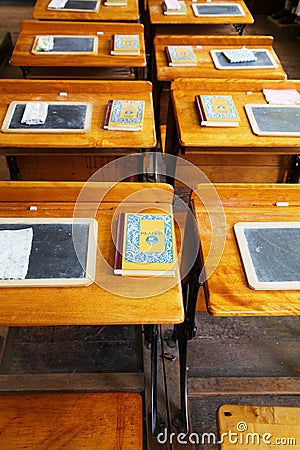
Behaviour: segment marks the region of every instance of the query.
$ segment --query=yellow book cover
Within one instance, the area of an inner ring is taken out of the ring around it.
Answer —
[[[175,276],[176,259],[175,248],[175,236],[174,231],[173,216],[168,214],[143,214],[125,213],[120,214],[117,235],[117,248],[115,262],[114,273],[121,275],[144,275]]]

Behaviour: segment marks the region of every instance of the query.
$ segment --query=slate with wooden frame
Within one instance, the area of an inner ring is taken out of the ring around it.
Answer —
[[[7,133],[86,133],[90,129],[92,110],[92,103],[88,102],[52,102],[47,102],[48,106],[48,114],[45,123],[36,125],[28,125],[21,122],[27,101],[12,101],[9,106],[2,125],[1,131]]]
[[[25,279],[0,279],[0,287],[37,286],[37,287],[78,286],[86,286],[92,283],[95,278],[98,222],[92,218],[0,218],[0,230],[10,230],[23,229],[32,227],[33,231],[33,237],[27,274]]]
[[[101,1],[99,0],[68,0],[65,5],[61,8],[52,8],[48,6],[47,8],[48,10],[52,10],[56,9],[59,11],[64,11],[85,12],[98,12],[100,5]]]
[[[274,69],[278,66],[271,53],[268,49],[252,49],[251,47],[251,51],[255,54],[256,60],[254,61],[231,63],[227,59],[223,53],[223,50],[219,49],[215,49],[210,51],[211,56],[215,66],[218,69],[232,70],[239,69]]]
[[[260,290],[300,290],[300,222],[239,222],[234,225],[234,230],[247,279],[250,288]]]
[[[38,50],[39,38],[44,36],[36,36],[32,48],[31,53],[39,55],[50,55],[48,54],[55,55],[69,55],[76,54],[74,55],[83,54],[97,54],[98,50],[98,37],[94,36],[76,36],[56,35],[52,35],[54,43],[53,49],[49,50]]]
[[[253,133],[264,136],[279,136],[300,137],[300,105],[287,105],[265,104],[246,104],[245,108]]]

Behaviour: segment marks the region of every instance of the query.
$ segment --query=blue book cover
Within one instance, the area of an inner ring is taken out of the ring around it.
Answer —
[[[239,126],[240,118],[231,95],[195,95],[195,103],[201,126],[227,127],[234,127]]]
[[[197,63],[194,52],[191,46],[167,46],[166,49],[168,59],[170,67],[171,66],[177,66],[175,65],[184,66],[193,66],[197,64]]]
[[[138,52],[139,50],[139,35],[121,35],[117,34],[115,35],[114,36],[114,49],[113,47],[114,52],[127,52],[129,51],[134,52],[132,51]]]
[[[233,119],[239,122],[239,117],[233,101],[232,96],[228,95],[200,95],[201,101],[203,108],[206,120],[220,120],[220,121],[224,120]]]

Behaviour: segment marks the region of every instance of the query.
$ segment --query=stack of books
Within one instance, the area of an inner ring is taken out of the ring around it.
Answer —
[[[239,126],[240,119],[231,95],[195,95],[195,102],[198,115],[202,126],[220,127],[235,127]]]
[[[120,213],[118,219],[114,268],[114,274],[126,276],[175,276],[176,266],[175,238],[173,216],[169,214],[125,213]]]
[[[166,46],[165,49],[167,59],[169,67],[170,66],[195,66],[197,65],[197,61],[195,55],[191,46]]]
[[[107,106],[104,122],[103,128],[109,130],[132,131],[141,131],[143,126],[144,112],[145,105],[145,101],[123,100],[109,100]]]
[[[168,15],[180,15],[187,14],[187,10],[186,5],[184,0],[163,0],[162,7],[163,10],[163,14]]]
[[[134,55],[139,56],[140,54],[140,50],[139,35],[122,35],[116,34],[112,36],[111,43],[111,49],[110,53],[113,55]]]

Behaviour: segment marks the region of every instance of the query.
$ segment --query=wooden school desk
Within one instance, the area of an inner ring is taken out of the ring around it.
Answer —
[[[165,184],[149,183],[92,183],[0,182],[0,216],[11,218],[12,222],[16,218],[56,218],[93,217],[98,221],[98,252],[96,256],[96,271],[95,282],[87,286],[73,287],[1,287],[0,292],[2,307],[0,313],[0,326],[7,326],[102,325],[148,324],[153,330],[149,333],[152,356],[152,389],[153,397],[152,406],[153,428],[156,428],[156,392],[157,324],[169,324],[183,321],[184,315],[180,280],[178,270],[174,277],[156,277],[154,284],[152,279],[129,278],[113,275],[113,268],[115,249],[113,238],[116,232],[116,222],[119,212],[140,212],[144,211],[172,213],[173,188]],[[79,196],[83,187],[85,192]],[[35,209],[29,209],[34,204]],[[82,206],[78,210],[78,203]]]
[[[291,222],[300,221],[300,185],[292,184],[248,184],[199,184],[194,187],[191,197],[191,208],[195,216],[194,233],[199,237],[201,250],[191,272],[187,288],[189,293],[187,297],[186,306],[187,311],[185,324],[177,326],[180,333],[185,336],[185,340],[192,339],[195,335],[195,314],[199,288],[204,292],[208,312],[215,316],[295,316],[300,314],[299,290],[280,290],[276,291],[254,290],[248,286],[233,229],[234,224],[238,222]],[[185,371],[181,378],[181,399],[187,398],[187,375]],[[182,402],[182,420],[187,422],[187,400]],[[182,366],[187,359],[186,346],[181,349],[180,357]],[[204,262],[208,279],[199,276]],[[277,202],[288,202],[289,206],[276,206]]]
[[[233,225],[238,222],[295,222],[300,221],[300,184],[253,184],[215,184],[214,186],[223,206],[226,224],[225,246],[215,270],[208,279],[205,291],[207,307],[210,314],[217,316],[291,316],[300,314],[299,290],[254,290],[249,287],[246,278],[234,232]],[[215,205],[210,205],[207,212],[198,197],[205,199],[206,186],[202,184],[197,186],[192,196],[195,214],[198,225],[204,261],[206,260],[211,242],[212,231],[209,218],[209,211],[213,212]],[[288,202],[288,206],[276,206],[276,202]]]
[[[297,89],[300,93],[300,80],[262,80],[206,79],[176,79],[171,86],[171,97],[166,135],[166,152],[172,154],[194,159],[193,163],[198,166],[208,177],[213,182],[297,182],[299,177],[298,155],[300,151],[300,138],[284,136],[259,136],[253,133],[244,108],[244,104],[255,103],[266,103],[262,90],[263,88],[276,89]],[[196,94],[210,94],[231,95],[241,120],[239,127],[205,127],[200,125],[194,100]]]
[[[142,24],[119,23],[68,22],[30,21],[23,21],[20,26],[21,31],[10,60],[11,65],[18,66],[22,69],[24,78],[38,78],[42,79],[49,78],[63,79],[80,78],[88,79],[99,78],[113,79],[118,78],[143,79],[146,62],[144,39],[144,28]],[[81,36],[97,38],[97,48],[94,53],[73,53],[70,48],[70,52],[58,53],[32,53],[36,36],[50,36]],[[114,34],[130,35],[134,34],[139,36],[140,50],[140,56],[124,55],[110,55],[111,39]]]
[[[177,78],[215,78],[256,79],[286,79],[287,76],[273,48],[273,36],[211,36],[199,35],[195,36],[187,35],[157,35],[154,39],[154,49],[155,55],[152,68],[153,74],[152,80],[154,87],[154,96],[155,104],[159,105],[162,92],[163,90],[168,102],[168,91],[171,82]],[[211,51],[241,48],[244,46],[252,50],[266,50],[270,59],[270,67],[266,68],[242,68],[235,67],[232,63],[230,69],[221,69],[217,68],[212,58]],[[195,55],[197,62],[197,66],[169,66],[168,63],[165,50],[165,46],[182,46],[191,46]],[[165,123],[164,119],[161,123]]]
[[[50,80],[46,81],[24,80],[0,80],[1,99],[0,106],[0,123],[2,124],[9,105],[12,101],[37,101],[92,102],[92,109],[91,128],[85,133],[36,133],[26,132],[8,133],[0,132],[0,154],[7,156],[12,179],[36,180],[40,179],[65,181],[76,180],[85,180],[110,158],[141,152],[141,165],[145,149],[153,149],[156,144],[152,98],[152,84],[145,81],[58,81]],[[145,100],[145,112],[142,131],[136,132],[103,130],[103,124],[107,103],[111,99]]]
[[[220,448],[223,450],[233,450],[241,439],[245,444],[245,449],[249,445],[250,448],[259,450],[260,449],[266,450],[272,446],[282,446],[288,449],[294,449],[298,444],[300,440],[300,430],[299,426],[300,420],[300,408],[294,407],[272,406],[259,406],[231,404],[226,405],[224,404],[218,409],[217,418],[219,437],[224,433],[224,438]],[[231,432],[231,439],[225,434]]]
[[[187,14],[181,15],[167,15],[163,14],[162,5],[162,0],[148,0],[148,8],[151,31],[151,43],[155,34],[194,34],[228,34],[234,29],[242,34],[244,27],[248,24],[252,24],[254,20],[248,8],[243,0],[235,0],[231,3],[237,3],[242,9],[245,15],[237,16],[207,16],[197,17],[194,13],[192,8],[193,0],[185,0]],[[201,0],[196,2],[199,4],[205,4],[208,2]],[[228,29],[228,31],[224,33],[224,25],[226,30]],[[221,3],[221,2],[216,1],[211,3]]]
[[[138,22],[140,17],[139,13],[138,0],[127,0],[127,6],[105,6],[101,0],[101,2],[99,10],[94,12],[70,11],[46,9],[51,0],[37,0],[33,10],[33,18],[38,20],[73,21],[118,22]]]

